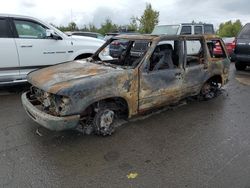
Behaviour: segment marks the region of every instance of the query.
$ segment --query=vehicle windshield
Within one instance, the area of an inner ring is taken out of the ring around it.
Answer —
[[[176,35],[180,26],[178,25],[158,25],[160,26],[156,26],[153,31],[152,34],[158,35],[163,34],[172,35]]]
[[[151,44],[151,40],[138,40],[118,39],[113,39],[105,44],[106,46],[102,51],[98,53],[93,56],[92,62],[97,63],[101,63],[107,66],[125,68],[134,68],[140,63],[147,51]]]

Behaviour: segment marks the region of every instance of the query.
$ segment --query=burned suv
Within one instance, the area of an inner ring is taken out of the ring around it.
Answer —
[[[230,61],[226,52],[224,44],[221,39],[214,36],[177,36],[135,35],[120,35],[110,39],[91,57],[86,59],[65,63],[42,69],[33,72],[28,75],[28,80],[32,85],[31,90],[22,94],[22,103],[28,115],[35,121],[48,129],[57,131],[76,128],[80,125],[87,130],[91,130],[100,135],[110,135],[114,130],[114,123],[116,119],[123,118],[129,118],[153,109],[174,103],[189,96],[199,96],[205,99],[213,98],[217,89],[225,84],[228,80],[229,69]],[[106,53],[109,46],[113,41],[122,41],[126,40],[128,44],[125,51],[118,57],[113,57]],[[136,42],[146,42],[147,44],[145,49],[139,53],[131,53]],[[220,45],[223,53],[220,56],[214,55],[214,50],[215,44]],[[188,49],[194,44],[200,47],[196,52]]]

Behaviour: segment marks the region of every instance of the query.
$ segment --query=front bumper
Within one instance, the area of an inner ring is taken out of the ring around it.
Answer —
[[[38,109],[35,105],[35,102],[33,105],[30,99],[28,98],[29,94],[29,92],[26,92],[22,94],[21,98],[23,106],[26,112],[29,116],[31,118],[36,122],[46,128],[55,131],[59,131],[76,128],[78,124],[80,119],[80,115],[76,115],[61,117],[51,115],[44,112]]]

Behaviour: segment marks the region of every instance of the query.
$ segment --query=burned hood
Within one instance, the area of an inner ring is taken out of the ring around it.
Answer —
[[[72,87],[74,86],[74,82],[79,82],[79,80],[83,82],[84,82],[84,79],[90,78],[94,76],[97,76],[106,74],[114,72],[119,70],[114,68],[100,64],[91,63],[86,61],[87,60],[77,60],[79,61],[67,62],[69,63],[64,63],[49,67],[34,71],[29,74],[28,75],[28,81],[34,86],[48,92],[57,94],[56,93],[59,91],[66,88]]]

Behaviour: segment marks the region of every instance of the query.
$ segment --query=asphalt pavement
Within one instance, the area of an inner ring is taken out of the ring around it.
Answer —
[[[43,187],[111,187],[120,188],[133,187],[172,187],[179,187],[246,188],[250,187],[250,70],[237,72],[232,64],[230,75],[230,81],[225,87],[221,95],[213,100],[200,102],[196,101],[189,101],[184,105],[159,112],[144,118],[140,118],[124,124],[117,129],[115,134],[109,137],[103,137],[92,135],[83,135],[77,131],[51,132],[39,126],[28,117],[22,107],[20,99],[21,92],[29,87],[26,85],[0,89],[0,187],[22,187],[27,188],[32,187],[36,188]]]

